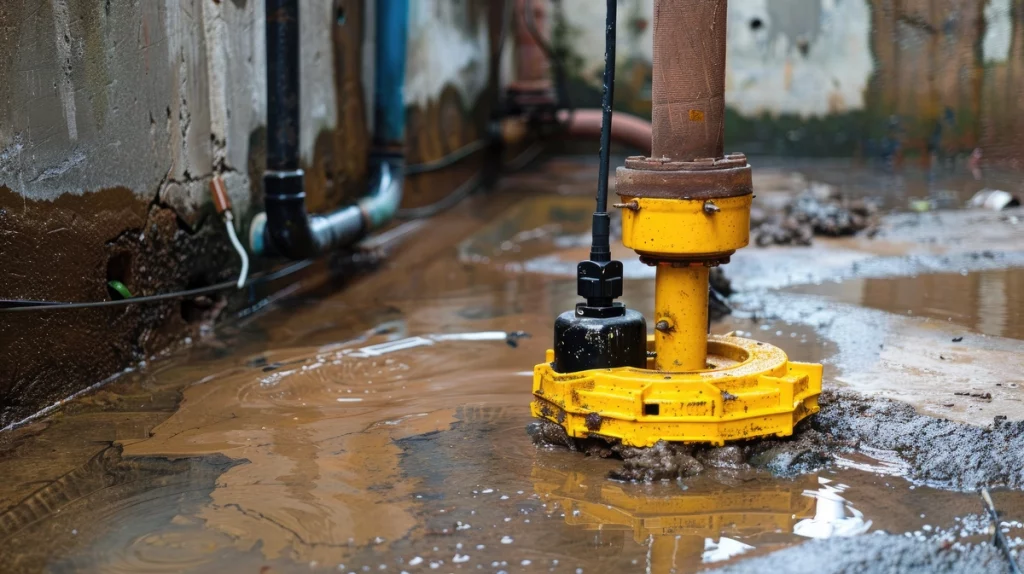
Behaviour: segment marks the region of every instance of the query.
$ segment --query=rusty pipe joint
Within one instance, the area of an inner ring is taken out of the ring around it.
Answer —
[[[515,0],[514,9],[515,77],[507,89],[510,107],[515,110],[554,109],[557,99],[551,77],[551,66],[541,42],[551,43],[547,29],[547,16],[545,4],[542,0]]]
[[[636,251],[647,264],[656,265],[663,263],[710,266],[727,263],[731,254],[749,242],[749,212],[753,193],[751,169],[744,154],[732,153],[719,158],[704,158],[693,161],[676,161],[665,158],[629,157],[616,173],[616,192],[621,200],[614,205],[623,210],[623,243]]]

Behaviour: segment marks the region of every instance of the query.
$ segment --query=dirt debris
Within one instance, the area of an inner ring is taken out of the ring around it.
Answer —
[[[623,460],[623,467],[609,476],[617,480],[650,482],[656,480],[688,477],[696,475],[704,471],[705,467],[694,455],[696,450],[693,446],[663,442],[663,441],[650,448],[639,448],[617,445],[613,449]]]
[[[802,422],[792,437],[751,441],[723,447],[688,445],[660,442],[650,448],[635,448],[594,439],[572,439],[558,424],[542,421],[532,423],[530,432],[536,444],[562,446],[574,451],[596,456],[621,458],[624,466],[611,474],[613,479],[644,482],[681,479],[699,474],[708,468],[763,469],[783,477],[815,471],[835,461],[836,455],[857,451],[881,452],[900,462],[908,480],[938,488],[966,491],[975,490],[984,486],[1024,489],[1024,421],[1010,421],[998,416],[991,426],[983,428],[919,414],[909,405],[896,401],[866,397],[852,392],[827,390],[820,395],[821,410],[816,416]]]
[[[993,573],[1003,574],[1010,570],[1005,557],[992,544],[962,545],[950,545],[940,540],[911,538],[888,534],[875,534],[848,538],[840,537],[813,541],[766,555],[745,560],[715,571],[725,574],[739,574],[771,572],[782,572],[816,574],[857,572],[862,573],[923,572],[940,573],[969,572],[978,574]]]
[[[857,449],[865,447],[891,452],[907,464],[907,478],[938,488],[967,491],[976,490],[984,486],[1024,489],[1024,421],[1008,421],[1002,417],[996,417],[991,425],[983,427],[954,422],[917,413],[911,405],[895,401],[871,398],[849,392],[822,393],[823,408],[812,423],[817,429],[848,441]]]
[[[612,472],[610,478],[623,481],[644,482],[681,479],[697,475],[708,469],[764,469],[781,476],[792,476],[816,470],[831,462],[834,454],[852,446],[803,424],[794,437],[783,439],[768,439],[721,447],[679,444],[661,441],[649,448],[632,447],[595,438],[572,439],[561,426],[549,421],[536,421],[528,426],[528,432],[538,446],[565,447],[572,451],[605,458],[620,458],[623,462],[622,468]]]
[[[771,214],[758,210],[752,211],[751,218],[752,235],[757,246],[780,245],[795,245],[806,246],[811,244],[815,235],[836,237],[853,235],[865,230],[872,235],[877,231],[879,212],[876,203],[863,199],[848,199],[834,187],[813,182],[809,189],[795,196],[780,212]]]
[[[983,393],[979,392],[954,392],[954,395],[958,396],[962,396],[980,399],[985,400],[992,400],[992,394],[987,392]]]
[[[709,279],[710,286],[709,307],[709,315],[712,321],[717,321],[729,315],[732,311],[726,300],[734,292],[730,280],[725,274],[721,267],[714,267],[710,270]]]

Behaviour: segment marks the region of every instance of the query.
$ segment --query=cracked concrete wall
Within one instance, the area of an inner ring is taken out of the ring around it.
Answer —
[[[223,172],[233,199],[244,210],[249,204],[248,158],[251,133],[265,124],[265,70],[263,2],[256,0],[104,0],[8,0],[0,8],[3,60],[0,67],[0,184],[29,200],[52,200],[65,193],[84,193],[121,186],[147,197],[159,189],[159,198],[192,224],[201,205],[207,201],[210,176]],[[335,128],[337,120],[333,36],[335,6],[330,2],[302,0],[302,65],[303,85],[302,150],[304,159],[311,162],[317,133]]]
[[[240,232],[261,205],[266,132],[264,0],[0,0],[0,300],[109,301],[108,280],[120,281],[136,296],[172,292],[234,279],[239,263],[208,197],[211,178],[223,176],[233,203]],[[0,429],[166,350],[188,334],[201,335],[229,304],[242,306],[249,293],[167,300],[157,304],[23,313],[0,313]],[[372,0],[301,0],[301,152],[310,210],[322,212],[364,193],[370,139],[369,86],[373,77]],[[501,11],[486,0],[451,2],[415,2],[410,37],[409,162],[430,161],[485,135],[493,96],[487,81]],[[450,170],[408,178],[405,205],[413,206],[439,200],[477,171],[482,163],[476,156]],[[461,39],[457,63],[443,44],[449,32]]]
[[[2,0],[0,10],[0,298],[61,301],[109,301],[108,280],[122,281],[135,296],[170,292],[229,280],[238,273],[238,263],[209,201],[209,183],[215,175],[224,176],[241,228],[260,204],[266,109],[265,100],[264,6],[262,0]],[[227,300],[220,296],[100,309],[0,315],[0,428],[154,355],[217,317]],[[365,155],[325,168],[324,154],[339,155],[349,148],[317,150],[325,133],[336,139],[366,140],[365,125],[337,134],[343,108],[364,117],[362,91],[339,98],[339,86],[360,85],[360,69],[341,69],[335,62],[342,48],[361,54],[362,28],[359,0],[302,0],[302,155],[313,183],[347,178],[352,188],[362,176]],[[347,8],[358,17],[339,26],[335,10]]]

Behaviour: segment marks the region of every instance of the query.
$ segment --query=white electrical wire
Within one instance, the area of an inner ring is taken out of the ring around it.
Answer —
[[[238,289],[241,289],[245,284],[249,268],[249,260],[248,255],[238,238],[234,229],[232,212],[228,210],[224,212],[226,228],[231,242],[239,256],[241,261],[241,269],[239,277],[236,284]]]

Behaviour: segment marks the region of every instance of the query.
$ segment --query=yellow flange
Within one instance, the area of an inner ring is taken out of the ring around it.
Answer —
[[[789,436],[798,421],[818,411],[817,398],[821,391],[822,365],[791,362],[781,349],[764,343],[730,336],[709,336],[707,342],[707,369],[684,372],[652,371],[654,359],[649,362],[648,369],[624,368],[594,370],[571,373],[557,373],[552,369],[553,351],[547,351],[547,361],[534,368],[532,415],[560,424],[574,438],[596,437],[618,440],[630,446],[649,447],[659,441],[698,442],[723,445],[725,441],[770,436]],[[654,342],[652,337],[648,343],[652,351]]]
[[[730,254],[748,244],[752,195],[746,195],[708,200],[691,200],[621,197],[624,204],[635,205],[635,209],[622,209],[622,241],[625,246],[645,256],[662,259],[694,258]]]

